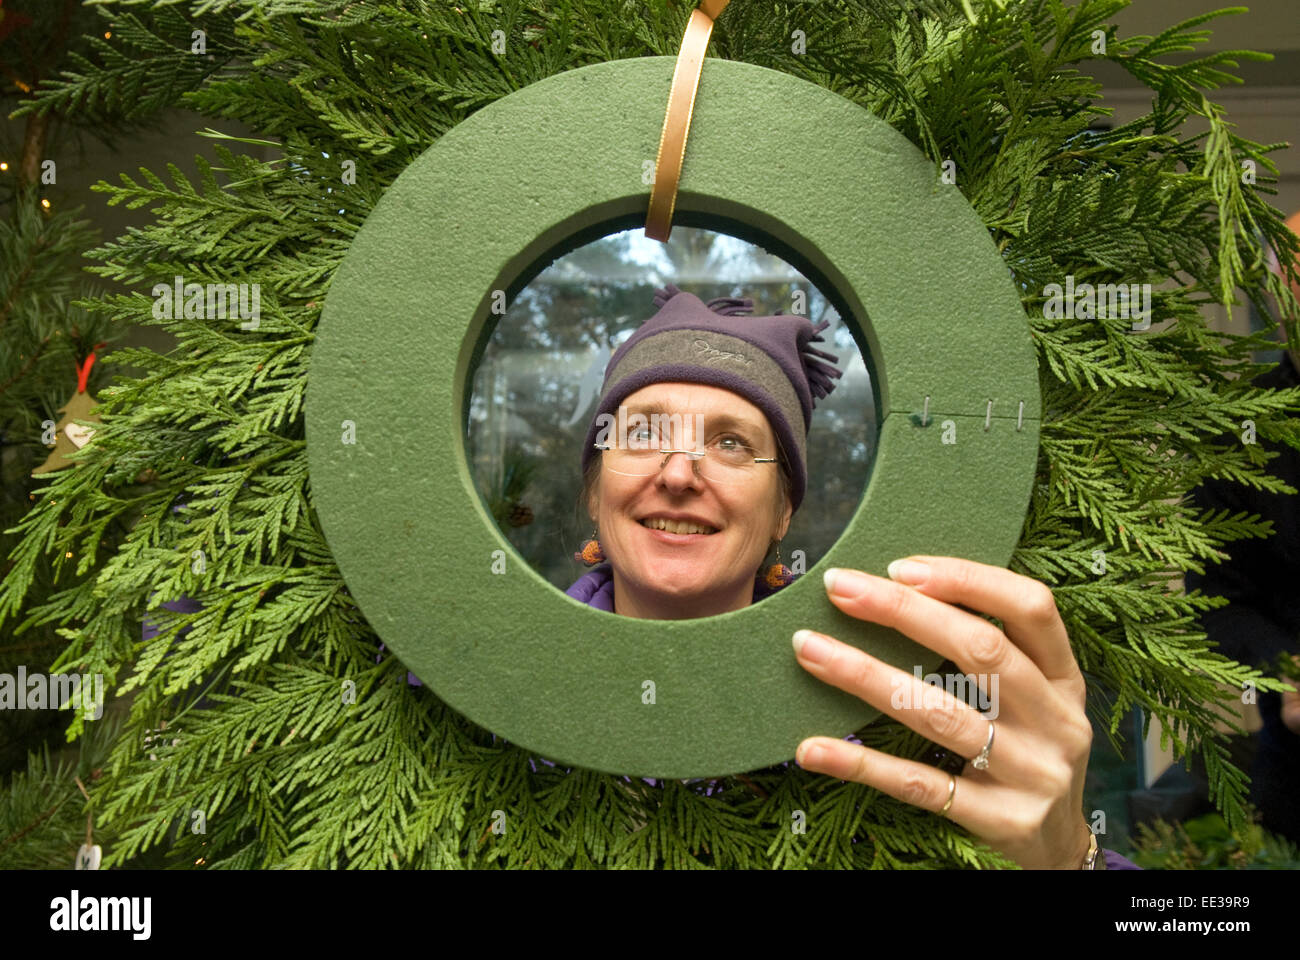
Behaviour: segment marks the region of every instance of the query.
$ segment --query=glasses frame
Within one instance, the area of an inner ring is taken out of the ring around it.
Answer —
[[[672,455],[680,453],[688,457],[694,465],[707,456],[707,451],[693,451],[681,449],[663,449],[658,451],[664,455],[658,468],[651,473],[638,476],[655,476],[665,468]],[[616,449],[613,444],[606,444],[594,443],[593,447],[603,452]],[[752,463],[778,463],[778,457],[766,458],[760,458],[754,457]],[[726,482],[724,481],[714,481],[710,478],[704,476],[697,466],[693,468],[696,475],[711,482]]]

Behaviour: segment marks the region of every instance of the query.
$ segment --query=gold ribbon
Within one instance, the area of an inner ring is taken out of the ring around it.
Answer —
[[[693,11],[684,35],[675,68],[655,168],[655,180],[652,188],[645,230],[646,237],[666,242],[671,232],[672,220],[689,127],[706,49],[714,23],[730,0],[702,0],[700,6]]]

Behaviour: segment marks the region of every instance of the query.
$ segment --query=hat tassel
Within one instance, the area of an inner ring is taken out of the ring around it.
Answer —
[[[809,346],[813,342],[825,342],[821,334],[830,326],[829,321],[823,320],[812,328],[814,335],[807,340],[801,349],[801,358],[810,389],[815,398],[821,399],[829,395],[836,386],[835,379],[841,378],[844,372],[831,364],[838,361],[838,356]]]

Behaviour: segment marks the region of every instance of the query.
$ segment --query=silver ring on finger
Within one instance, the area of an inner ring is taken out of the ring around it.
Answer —
[[[970,761],[974,769],[984,771],[988,769],[990,752],[994,741],[995,729],[993,721],[989,721],[989,728],[987,741],[977,756]]]

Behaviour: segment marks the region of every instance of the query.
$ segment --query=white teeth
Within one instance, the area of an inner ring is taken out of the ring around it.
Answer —
[[[663,518],[648,518],[640,522],[646,527],[676,534],[710,534],[716,532],[714,528],[704,526],[691,522],[674,520]]]

